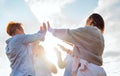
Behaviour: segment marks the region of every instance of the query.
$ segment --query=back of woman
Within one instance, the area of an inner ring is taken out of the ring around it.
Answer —
[[[39,45],[39,41],[36,42],[32,44],[34,45],[33,49],[34,59],[34,64],[35,72],[36,76],[53,76],[51,74],[51,70],[49,66],[49,62],[46,60],[45,55],[45,51],[43,46],[41,45]]]
[[[51,73],[50,69],[48,65],[48,62],[45,60],[39,57],[34,57],[34,64],[36,76],[52,76]]]
[[[103,68],[99,66],[102,66],[103,61],[102,57],[104,49],[104,39],[102,33],[103,35],[104,29],[104,21],[102,17],[98,14],[97,13],[93,13],[93,14],[89,16],[86,22],[86,26],[82,28],[74,29],[55,29],[51,28],[49,22],[48,25],[48,31],[50,32],[56,37],[60,39],[73,44],[74,45],[73,52],[73,53],[75,57],[73,62],[73,66],[72,71],[73,76],[100,76],[98,75],[102,76],[106,76],[106,75]],[[79,69],[79,68],[82,68],[80,72]],[[79,73],[80,75],[77,74]]]

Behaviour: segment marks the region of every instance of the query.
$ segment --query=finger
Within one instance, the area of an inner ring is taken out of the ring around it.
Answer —
[[[42,26],[40,26],[40,30],[42,30]]]
[[[40,24],[40,30],[42,30],[42,25],[44,24]]]
[[[42,31],[44,30],[43,23],[41,27]]]
[[[43,23],[43,30],[46,31],[46,25],[47,24]]]
[[[66,50],[67,50],[64,46],[60,45],[58,46],[65,51]]]
[[[44,31],[44,23],[42,23],[41,27],[40,25],[41,31]]]
[[[50,28],[50,24],[49,21],[47,21],[48,29]]]

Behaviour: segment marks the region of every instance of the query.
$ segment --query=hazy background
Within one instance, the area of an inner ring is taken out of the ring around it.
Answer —
[[[0,76],[9,76],[11,70],[9,65],[10,65],[9,61],[6,56],[5,53],[5,40],[10,37],[6,34],[6,26],[9,21],[14,21],[21,22],[24,24],[24,28],[26,33],[33,33],[38,31],[39,29],[40,24],[44,21],[45,21],[49,20],[51,24],[52,27],[61,28],[74,28],[82,26],[84,26],[86,18],[92,13],[95,12],[100,13],[103,17],[105,21],[105,30],[104,34],[105,40],[105,48],[103,57],[104,61],[103,67],[105,68],[107,75],[108,76],[119,76],[120,74],[120,67],[119,69],[120,61],[120,29],[119,31],[120,27],[120,0],[0,0]],[[56,75],[54,76],[61,76],[63,72],[63,70],[59,69],[59,73]]]

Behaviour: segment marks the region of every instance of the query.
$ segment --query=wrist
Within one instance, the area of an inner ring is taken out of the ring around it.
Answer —
[[[50,27],[48,30],[49,32],[53,32],[53,28]]]

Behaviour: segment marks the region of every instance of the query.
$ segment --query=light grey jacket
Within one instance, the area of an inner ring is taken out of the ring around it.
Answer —
[[[45,34],[39,32],[39,33],[29,35],[21,34],[16,35],[6,41],[7,45],[6,48],[6,52],[7,56],[9,59],[11,64],[11,68],[12,70],[10,76],[35,76],[35,73],[33,65],[33,59],[32,50],[32,46],[33,45],[29,44],[37,40],[44,40],[44,36]]]
[[[77,29],[50,29],[50,33],[51,31],[53,35],[61,39],[74,44],[73,53],[75,55],[86,60],[91,63],[93,63],[100,66],[102,65],[102,56],[104,48],[104,40],[103,36],[101,32],[97,27],[93,26],[84,26],[86,27],[82,27]]]

